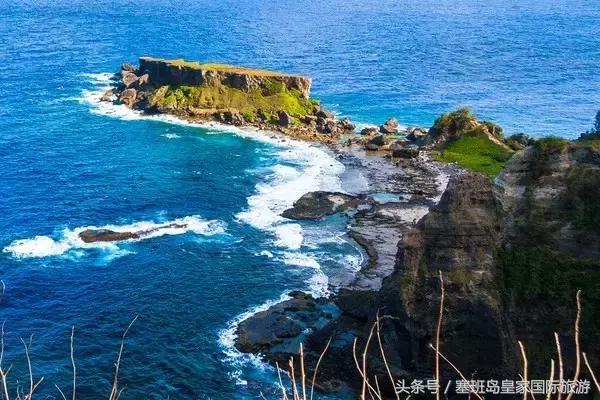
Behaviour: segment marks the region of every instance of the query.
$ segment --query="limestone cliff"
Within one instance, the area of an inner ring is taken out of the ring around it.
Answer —
[[[148,73],[152,84],[159,86],[167,85],[182,86],[198,86],[217,83],[248,92],[252,90],[259,89],[269,86],[281,84],[287,89],[300,91],[305,98],[309,98],[311,83],[311,79],[303,76],[284,74],[270,71],[219,64],[202,64],[195,62],[184,61],[183,59],[171,60],[160,59],[149,57],[140,57],[139,62],[139,70],[141,74]]]

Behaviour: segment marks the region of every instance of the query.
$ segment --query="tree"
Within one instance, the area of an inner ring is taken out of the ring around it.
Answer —
[[[600,133],[600,109],[596,114],[593,129],[592,128],[593,133]]]

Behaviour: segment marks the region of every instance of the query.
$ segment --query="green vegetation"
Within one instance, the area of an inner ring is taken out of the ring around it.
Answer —
[[[294,117],[300,117],[315,111],[315,105],[310,100],[306,99],[300,91],[287,89],[284,85],[279,85],[274,80],[271,85],[248,92],[220,84],[215,84],[199,86],[171,86],[166,89],[158,89],[155,101],[159,108],[171,110],[183,110],[190,108],[208,112],[237,111],[252,121],[256,116],[260,116],[267,120],[275,118],[279,111],[283,111]]]
[[[567,212],[568,219],[573,222],[575,227],[589,233],[600,235],[600,170],[578,166],[570,169],[567,176],[567,189],[564,196],[564,208]]]
[[[486,135],[475,131],[467,134],[446,144],[445,148],[434,157],[438,160],[445,162],[455,162],[469,170],[482,173],[490,177],[496,176],[503,169],[505,164],[512,156],[513,152],[498,144],[493,141]]]
[[[534,142],[535,153],[533,156],[531,164],[532,178],[536,179],[549,173],[549,168],[551,157],[563,153],[568,147],[570,142],[565,139],[552,136],[539,139]]]
[[[572,321],[561,321],[557,309],[571,310],[575,309],[574,301],[577,290],[582,290],[584,307],[583,314],[583,330],[591,334],[600,334],[600,307],[596,306],[596,301],[600,296],[600,271],[598,267],[598,262],[576,260],[562,254],[557,254],[547,246],[530,243],[518,245],[510,249],[503,250],[499,252],[501,267],[500,285],[502,293],[511,303],[519,305],[519,311],[526,317],[530,311],[537,313],[546,312],[549,319],[547,325],[556,330],[561,325],[570,325]]]
[[[473,128],[477,125],[477,120],[475,114],[470,109],[465,107],[452,112],[443,114],[435,120],[432,130],[438,135],[444,132],[448,133],[452,136],[457,133],[465,132]]]

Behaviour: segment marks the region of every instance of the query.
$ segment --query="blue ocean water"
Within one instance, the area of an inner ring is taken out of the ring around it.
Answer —
[[[343,235],[345,221],[338,218],[318,223],[295,224],[279,219],[276,214],[307,190],[339,188],[342,166],[321,148],[275,140],[262,134],[189,126],[142,118],[118,108],[100,107],[95,101],[111,71],[141,55],[220,61],[308,74],[314,79],[313,94],[329,107],[362,123],[378,123],[394,114],[405,125],[429,125],[439,113],[466,104],[482,117],[495,120],[511,132],[574,137],[591,126],[591,119],[600,106],[600,4],[596,1],[377,1],[143,1],[70,1],[0,2],[0,240],[0,276],[6,287],[0,306],[0,318],[6,321],[6,362],[15,363],[11,375],[23,382],[28,376],[20,339],[33,335],[31,350],[35,376],[46,376],[40,392],[58,397],[54,384],[70,388],[69,338],[71,326],[75,326],[75,352],[78,365],[80,394],[89,398],[108,394],[121,333],[134,316],[140,315],[127,340],[121,380],[125,399],[160,398],[245,399],[275,391],[273,371],[231,349],[234,321],[295,288],[321,293],[358,266],[363,255]],[[168,222],[186,223],[186,229],[159,229],[151,238],[108,246],[86,245],[76,238],[80,230],[92,226],[124,230],[153,228]]]

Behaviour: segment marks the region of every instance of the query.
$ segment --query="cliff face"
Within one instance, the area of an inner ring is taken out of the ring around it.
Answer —
[[[440,298],[439,271],[444,275],[446,293],[442,331],[442,352],[466,374],[477,373],[477,378],[515,378],[521,366],[517,341],[521,340],[526,346],[530,363],[530,371],[536,379],[547,376],[549,363],[556,353],[552,332],[558,332],[561,338],[566,373],[573,373],[573,327],[576,309],[574,298],[577,290],[582,289],[583,315],[581,327],[583,349],[594,359],[600,359],[600,349],[595,345],[600,337],[600,275],[599,238],[600,161],[598,150],[572,143],[550,144],[541,143],[518,153],[495,182],[482,175],[466,174],[453,177],[439,203],[400,241],[395,270],[384,282],[379,294],[367,296],[360,292],[344,291],[337,297],[346,304],[354,304],[352,314],[343,310],[342,316],[323,332],[314,336],[318,348],[327,336],[342,337],[349,332],[358,337],[360,347],[366,341],[376,312],[383,317],[381,337],[393,375],[398,378],[422,379],[433,374],[433,351],[428,345],[434,341]],[[385,375],[386,371],[378,354],[375,350],[368,362],[373,373]],[[335,357],[346,362],[352,350],[349,344],[335,351]],[[455,372],[443,362],[442,375],[455,379]],[[352,371],[337,371],[337,375],[352,376]]]
[[[279,84],[290,90],[299,90],[305,98],[309,99],[311,81],[309,77],[281,74],[275,72],[217,64],[201,64],[194,62],[187,62],[183,60],[167,60],[148,57],[140,57],[139,62],[139,70],[141,74],[148,73],[151,84],[158,86],[168,85],[179,86],[183,85],[192,86],[198,86],[219,83],[226,86],[242,90],[246,92]]]
[[[578,144],[548,140],[519,152],[507,165],[505,170],[493,183],[481,175],[458,176],[452,179],[441,200],[401,242],[394,274],[386,280],[382,289],[380,306],[387,313],[398,317],[391,328],[397,336],[408,337],[407,341],[389,342],[389,349],[406,355],[410,354],[411,371],[429,370],[433,354],[428,345],[434,336],[439,303],[439,270],[445,277],[446,302],[442,336],[442,348],[445,354],[465,372],[477,371],[479,376],[506,375],[519,367],[517,340],[523,341],[529,351],[531,372],[542,372],[556,352],[551,338],[554,331],[561,335],[567,360],[572,359],[573,327],[575,316],[575,292],[581,288],[584,306],[582,327],[583,347],[597,358],[600,354],[594,345],[600,336],[600,306],[597,301],[600,291],[600,227],[598,223],[600,194],[600,152],[595,148]]]
[[[484,175],[466,175],[454,177],[450,182],[438,205],[433,208],[404,239],[400,245],[395,273],[385,281],[382,291],[382,302],[386,313],[404,316],[394,323],[396,329],[409,337],[411,361],[403,361],[414,371],[430,371],[433,351],[428,347],[433,340],[439,308],[440,294],[439,271],[444,275],[446,298],[442,331],[442,346],[445,355],[467,371],[477,369],[481,376],[502,372],[512,355],[505,350],[506,322],[502,312],[501,300],[496,285],[498,272],[495,259],[495,251],[502,234],[502,218],[501,209],[494,195],[492,183]],[[396,347],[390,342],[390,349]]]

